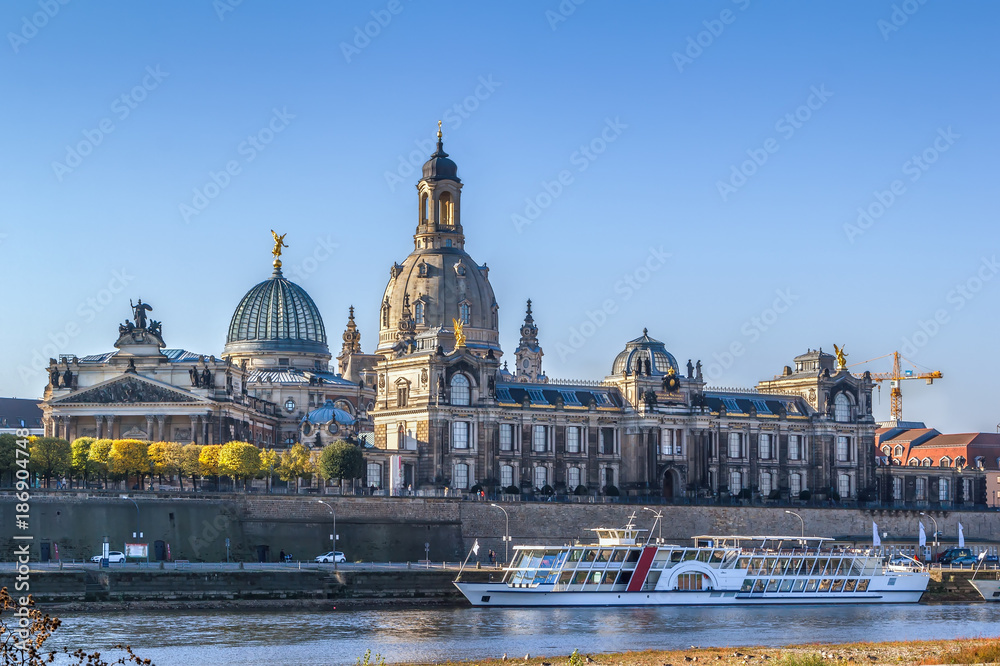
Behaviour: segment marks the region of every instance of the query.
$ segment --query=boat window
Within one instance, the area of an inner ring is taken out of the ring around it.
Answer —
[[[711,555],[711,551],[705,550],[696,551],[696,560],[700,562],[708,562]]]
[[[721,563],[723,560],[726,551],[717,550],[712,551],[710,561],[716,563]]]
[[[598,552],[596,562],[607,562],[611,560],[612,550],[608,549],[603,549]]]
[[[740,591],[743,592],[749,592],[753,589],[754,581],[753,579],[744,579]]]
[[[581,560],[583,553],[583,549],[574,549],[570,551],[569,560],[571,562],[577,562]]]
[[[817,566],[818,558],[809,558],[805,561],[801,576],[802,575],[814,575],[818,573]]]
[[[564,585],[568,585],[571,581],[573,574],[572,572],[567,571],[560,574],[559,579],[559,584]]]
[[[837,593],[843,591],[844,587],[845,579],[839,578],[834,581],[834,584],[831,591]]]
[[[848,579],[845,584],[843,592],[854,592],[857,584],[857,579]]]
[[[515,571],[508,582],[509,584],[514,585],[522,584],[523,580],[524,573],[520,571]]]
[[[602,583],[606,575],[606,572],[598,571],[594,571],[591,576],[590,582],[594,584],[598,584]]]
[[[776,579],[771,579],[768,583],[766,590],[766,592],[776,592],[778,588],[780,580]]]
[[[829,564],[829,558],[824,558],[820,559],[817,559],[817,563],[815,568],[812,575],[821,575],[827,572]]]
[[[649,590],[654,589],[661,575],[661,571],[651,571],[647,576],[644,585],[644,589]]]
[[[787,568],[789,563],[789,559],[785,558],[781,558],[778,562],[776,573],[784,574]]]
[[[757,579],[755,582],[753,592],[758,593],[763,592],[765,587],[767,583],[767,579]]]
[[[818,590],[820,592],[829,592],[831,588],[832,580],[827,578],[821,580]]]
[[[626,561],[632,563],[636,563],[640,560],[641,550],[639,549],[632,549],[628,551],[628,555]]]
[[[572,584],[582,584],[586,582],[590,571],[578,571],[573,575]]]
[[[653,561],[654,565],[661,564],[666,561],[670,558],[671,551],[667,549],[659,549],[654,556]]]
[[[677,589],[682,590],[700,590],[704,589],[703,582],[705,577],[700,573],[683,573],[678,575],[677,580]]]
[[[670,556],[670,562],[677,563],[681,561],[685,552],[682,548],[677,550],[672,550]]]
[[[615,585],[625,585],[627,586],[631,578],[633,571],[621,571],[618,576]]]
[[[843,565],[844,559],[842,558],[831,558],[831,568],[829,572],[831,575],[835,575],[840,572],[840,570]]]
[[[593,549],[588,549],[584,551],[583,561],[588,562],[594,562],[596,555],[596,551]]]
[[[860,579],[857,584],[856,591],[859,592],[866,592],[868,588],[869,583],[869,579]]]
[[[516,553],[511,565],[511,568],[521,568],[528,554],[524,551],[520,551]]]
[[[815,592],[817,587],[818,582],[817,578],[808,580],[805,588],[805,592],[810,593]]]
[[[802,579],[798,579],[793,582],[792,591],[793,593],[802,592],[806,581]]]
[[[741,569],[748,569],[750,565],[750,558],[745,556],[738,557],[736,568]]]
[[[750,568],[750,572],[754,574],[760,574],[764,569],[764,562],[763,558],[756,557],[751,560]]]
[[[790,592],[793,583],[793,579],[783,579],[780,585],[779,592],[785,593]]]
[[[682,559],[685,561],[691,561],[696,560],[699,551],[692,549],[685,549]]]
[[[623,562],[625,558],[629,551],[622,549],[618,549],[614,551],[611,560],[613,562]]]

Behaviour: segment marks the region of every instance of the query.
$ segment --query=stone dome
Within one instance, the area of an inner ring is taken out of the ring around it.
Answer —
[[[671,366],[676,374],[679,370],[676,360],[666,349],[664,343],[648,336],[648,331],[644,328],[642,336],[628,342],[624,350],[618,354],[614,361],[612,369],[612,375],[620,375],[624,373],[636,374],[638,364],[642,362],[642,371],[645,375],[645,362],[649,360],[649,375],[654,376],[666,375]]]
[[[283,276],[279,265],[270,278],[251,288],[237,306],[231,320],[223,355],[269,353],[318,354],[329,358],[330,354],[324,324],[318,308],[310,296],[300,287]]]

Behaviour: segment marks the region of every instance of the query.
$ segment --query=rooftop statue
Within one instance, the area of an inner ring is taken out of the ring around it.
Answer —
[[[848,356],[844,351],[844,347],[839,347],[834,343],[834,348],[836,356],[837,362],[837,369],[842,370],[846,369],[846,357]]]
[[[135,328],[140,329],[146,329],[146,312],[153,309],[150,305],[143,303],[140,297],[137,304],[133,304],[130,298],[130,306],[132,307],[134,315]]]
[[[272,250],[272,255],[277,259],[282,255],[282,248],[288,248],[287,244],[284,243],[284,239],[287,234],[278,235],[274,230],[271,230],[272,236],[274,240],[274,246]]]
[[[464,322],[453,318],[453,322],[455,339],[455,348],[457,349],[466,346],[466,336],[464,332]]]

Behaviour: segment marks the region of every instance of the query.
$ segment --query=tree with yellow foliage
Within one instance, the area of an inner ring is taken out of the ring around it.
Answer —
[[[203,445],[199,455],[200,470],[199,474],[203,477],[213,477],[216,484],[216,489],[218,489],[218,478],[220,473],[219,464],[219,454],[221,449],[221,445]]]
[[[197,478],[201,473],[200,455],[202,450],[202,446],[192,442],[182,447],[180,467],[181,489],[183,491],[183,476],[187,476],[191,478],[193,487],[197,488]]]
[[[260,452],[260,465],[259,476],[263,476],[266,481],[266,489],[269,494],[275,470],[279,463],[279,456],[277,452],[272,449],[265,449]]]
[[[109,470],[113,473],[123,475],[126,479],[126,487],[129,476],[134,474],[137,478],[137,485],[140,490],[144,489],[144,480],[150,469],[150,462],[148,454],[148,443],[140,440],[113,440],[108,460]]]
[[[234,482],[242,478],[244,482],[244,491],[247,487],[247,481],[252,477],[256,476],[260,469],[260,451],[254,444],[241,441],[231,441],[221,446],[219,457],[219,473],[232,477]]]
[[[287,482],[295,481],[295,489],[299,486],[299,478],[310,482],[314,469],[310,454],[307,448],[302,443],[295,443],[292,447],[281,454],[278,470],[279,478]]]
[[[103,480],[104,487],[107,488],[109,468],[110,456],[113,440],[107,439],[98,439],[89,446],[88,459],[94,463],[94,474],[100,475]]]

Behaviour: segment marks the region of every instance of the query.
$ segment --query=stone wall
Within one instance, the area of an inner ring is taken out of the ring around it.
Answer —
[[[299,559],[310,559],[332,548],[333,515],[315,496],[218,495],[212,496],[134,494],[140,510],[138,519],[154,560],[156,541],[169,545],[172,558],[196,561],[225,561],[227,537],[230,541],[230,557],[235,560],[257,561],[262,552],[270,562],[276,560],[281,549]],[[335,508],[339,546],[351,561],[418,561],[425,557],[424,543],[430,544],[430,559],[454,561],[464,558],[474,540],[479,539],[481,559],[490,548],[504,554],[505,514],[488,503],[453,499],[330,497],[321,498]],[[32,495],[30,518],[33,559],[40,559],[43,545],[47,543],[54,560],[53,544],[57,544],[62,561],[86,559],[100,552],[103,537],[108,535],[112,550],[120,550],[136,528],[136,505],[115,496],[66,492]],[[637,505],[541,503],[506,503],[513,543],[559,544],[591,538],[590,527],[624,525],[634,511],[637,527],[650,528],[654,516]],[[689,543],[690,536],[702,534],[799,534],[799,520],[781,508],[690,506],[652,507],[664,511],[662,537],[671,543]],[[804,520],[806,535],[856,538],[870,541],[872,520],[893,538],[915,539],[918,521],[923,520],[929,535],[934,528],[931,521],[913,511],[797,508]],[[959,520],[963,523],[967,542],[995,539],[1000,532],[1000,512],[931,512],[946,539],[955,540]],[[14,496],[0,494],[0,525],[14,526]],[[9,537],[0,541],[0,560],[13,560],[14,542]]]

